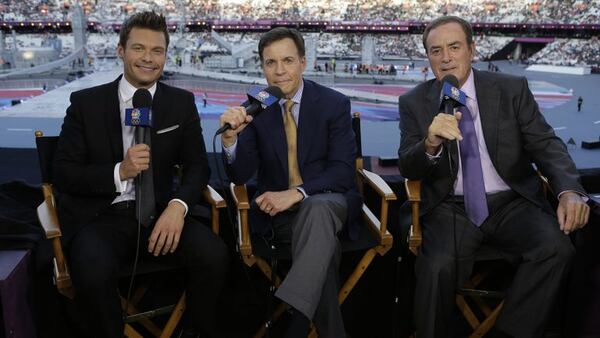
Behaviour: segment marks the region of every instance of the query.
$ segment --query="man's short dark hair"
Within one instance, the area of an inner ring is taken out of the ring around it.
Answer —
[[[274,42],[287,38],[292,39],[297,49],[298,53],[300,57],[305,57],[305,45],[304,40],[301,34],[295,29],[283,27],[277,27],[272,29],[266,33],[262,35],[258,45],[258,49],[261,62],[263,61],[263,52],[265,48]]]
[[[430,31],[442,25],[450,23],[456,23],[460,25],[466,36],[466,43],[470,49],[473,42],[473,31],[470,23],[463,19],[459,17],[455,16],[444,16],[431,21],[426,27],[422,37],[423,45],[428,54],[427,39]]]
[[[144,28],[163,33],[165,38],[167,48],[169,44],[169,32],[168,34],[166,19],[162,14],[158,14],[153,11],[146,11],[144,12],[137,13],[126,19],[121,27],[119,35],[119,45],[121,45],[124,49],[130,33],[133,28]]]

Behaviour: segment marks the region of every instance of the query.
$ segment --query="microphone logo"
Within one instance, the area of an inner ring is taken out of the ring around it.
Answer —
[[[134,127],[135,126],[139,125],[141,121],[140,120],[141,113],[139,109],[135,108],[134,108],[131,113],[131,123]]]
[[[453,86],[452,85],[451,91],[453,100],[459,101],[460,95],[460,90],[457,88]]]
[[[260,91],[257,95],[257,99],[262,102],[263,102],[271,95],[265,91]]]

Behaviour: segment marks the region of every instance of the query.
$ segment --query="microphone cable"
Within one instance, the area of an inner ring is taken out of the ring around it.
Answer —
[[[136,247],[130,280],[127,293],[126,302],[124,312],[124,316],[123,321],[125,322],[128,315],[128,311],[130,304],[130,300],[138,264],[141,238],[141,204],[142,197],[141,190],[141,186],[143,178],[143,172],[140,172],[139,177],[136,183],[135,189],[136,193],[136,197],[134,201],[136,204],[137,232],[136,241]]]

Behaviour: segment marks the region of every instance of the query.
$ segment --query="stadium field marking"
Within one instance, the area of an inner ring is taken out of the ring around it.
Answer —
[[[5,130],[9,131],[20,132],[29,132],[33,131],[33,129],[27,128],[8,128]]]
[[[568,128],[564,126],[560,127],[552,128],[555,130],[565,130]]]

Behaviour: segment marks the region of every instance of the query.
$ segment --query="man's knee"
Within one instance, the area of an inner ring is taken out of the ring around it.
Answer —
[[[94,290],[101,289],[107,286],[110,281],[117,278],[118,272],[118,267],[113,264],[105,255],[97,251],[83,248],[74,248],[70,250],[70,258],[69,260],[71,273],[73,276],[75,287],[79,289]]]

